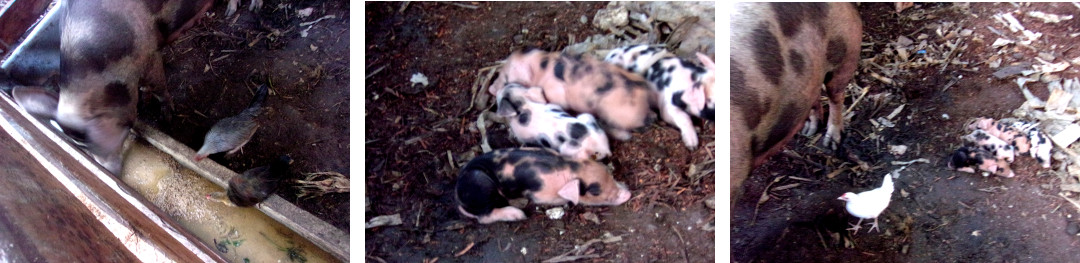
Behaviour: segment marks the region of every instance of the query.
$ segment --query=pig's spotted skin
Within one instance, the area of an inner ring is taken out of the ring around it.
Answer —
[[[816,131],[818,117],[810,118],[812,110],[822,114],[820,97],[823,83],[829,100],[828,128],[821,140],[826,146],[836,149],[840,142],[844,123],[842,111],[846,86],[851,81],[858,66],[862,32],[862,22],[853,5],[849,3],[736,3],[731,14],[731,93],[731,172],[732,200],[738,199],[742,191],[741,186],[752,170],[781,149],[801,128],[806,127],[808,132]]]
[[[635,45],[614,49],[605,56],[605,61],[617,65],[642,76],[650,83],[659,101],[657,106],[663,119],[679,129],[685,145],[691,149],[696,148],[699,141],[690,116],[700,117],[709,120],[714,120],[714,107],[713,99],[708,95],[714,81],[711,58],[698,53],[698,58],[706,67],[698,66],[687,60],[678,57],[662,48],[645,45]]]
[[[826,60],[831,64],[838,64],[842,63],[846,53],[848,51],[843,39],[839,37],[835,37],[830,39],[826,48],[827,51],[826,56]]]
[[[593,157],[604,158],[610,155],[610,149],[608,139],[604,133],[599,127],[596,119],[590,114],[584,113],[575,118],[563,110],[558,106],[535,101],[533,99],[542,98],[541,89],[537,87],[525,87],[517,83],[508,83],[497,96],[498,106],[496,110],[499,116],[510,118],[510,133],[518,141],[528,146],[542,147],[556,149],[565,156],[577,159],[584,159]]]
[[[99,73],[106,70],[109,65],[116,63],[132,53],[135,48],[134,30],[123,17],[109,12],[95,12],[101,10],[91,10],[68,8],[73,15],[88,16],[96,16],[96,19],[78,21],[69,24],[84,29],[74,31],[78,33],[65,34],[62,41],[69,41],[73,43],[98,43],[94,44],[71,45],[65,46],[75,50],[64,51],[70,54],[92,54],[92,56],[65,56],[66,60],[63,68],[86,69],[90,70],[66,71],[68,73],[82,73],[73,77],[79,78],[91,73]],[[95,27],[107,27],[111,30],[90,30]]]
[[[753,50],[756,64],[758,67],[759,72],[773,72],[778,74],[766,74],[765,77],[772,85],[779,86],[784,73],[784,64],[778,39],[769,30],[771,23],[763,22],[752,33],[754,44]]]
[[[132,98],[130,96],[128,91],[128,87],[122,82],[112,82],[105,86],[104,91],[105,95],[101,104],[106,107],[123,107],[127,105],[132,102]]]
[[[657,101],[644,77],[635,75],[617,66],[604,63],[590,56],[572,56],[535,50],[512,53],[498,76],[488,90],[491,95],[499,94],[505,84],[515,82],[542,88],[546,102],[557,105],[564,109],[580,113],[590,113],[603,123],[607,133],[621,140],[628,140],[631,136],[630,131],[647,126],[655,119],[655,114],[650,109]]]
[[[821,21],[825,17],[829,7],[827,4],[821,3],[770,3],[775,15],[775,21],[778,21],[782,32],[785,37],[790,38],[794,37],[804,23],[810,23],[817,27],[822,28],[825,26]],[[824,29],[820,29],[819,31],[824,31]]]
[[[975,173],[976,169],[997,174],[999,169],[996,159],[992,153],[978,147],[961,147],[954,152],[950,157],[948,164],[949,168],[959,171],[971,173]]]

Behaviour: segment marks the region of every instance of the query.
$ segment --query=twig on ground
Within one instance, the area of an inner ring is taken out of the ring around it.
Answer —
[[[484,119],[485,114],[481,113],[478,118],[477,123],[477,128],[481,135],[481,148],[484,153],[489,153],[492,149],[488,141],[485,122],[485,117]]]
[[[687,250],[686,245],[685,247],[686,242],[679,231],[678,230],[674,225],[671,225],[671,228],[678,238],[679,238],[681,247],[683,251],[683,255],[686,262],[689,263],[689,259]]]
[[[1074,205],[1079,211],[1080,209],[1080,201],[1078,201],[1071,199],[1067,197],[1062,193],[1059,192],[1058,195],[1062,198],[1066,200],[1070,203]]]
[[[477,78],[474,82],[472,89],[472,95],[469,107],[460,113],[459,116],[463,115],[473,108],[475,103],[478,92],[482,92],[482,86],[491,80],[492,76],[499,70],[497,70],[501,63],[497,63],[499,64],[479,69],[477,73]],[[487,76],[483,75],[485,71],[488,71]]]
[[[929,163],[930,163],[928,159],[924,158],[921,158],[917,159],[909,161],[892,161],[891,164],[894,165],[909,165],[916,162]]]
[[[366,256],[366,258],[372,260],[382,263],[386,263],[386,261],[380,258],[373,256],[372,256],[368,255],[370,256]]]
[[[454,255],[455,257],[459,257],[463,255],[469,251],[475,244],[475,242],[470,242],[463,250],[459,252]]]
[[[479,7],[477,6],[464,4],[452,2],[441,2],[441,3],[454,5],[459,7],[471,9],[478,9]]]
[[[757,218],[760,206],[762,204],[769,200],[769,192],[771,187],[785,177],[778,177],[769,183],[761,195],[755,207],[754,216],[750,225],[752,226],[756,224],[756,218]]]
[[[869,86],[865,87],[863,87],[862,90],[861,94],[844,113],[843,115],[846,115],[852,111],[867,94],[869,90]],[[858,89],[858,85],[853,84],[850,85],[855,85]]]
[[[618,236],[612,236],[601,238],[593,239],[586,242],[582,245],[578,246],[574,249],[555,257],[548,259],[542,262],[548,263],[552,263],[574,261],[580,259],[591,258],[595,258],[600,256],[596,254],[581,255],[579,254],[586,252],[589,246],[594,243],[599,242],[609,243],[622,241],[622,235]]]

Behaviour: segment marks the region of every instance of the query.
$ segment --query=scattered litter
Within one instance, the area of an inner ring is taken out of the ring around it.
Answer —
[[[942,114],[942,118],[945,120],[949,120],[950,118],[951,117],[947,114]]]
[[[391,215],[387,215],[379,216],[373,218],[367,222],[365,228],[371,228],[383,226],[392,226],[401,225],[402,221],[399,214],[395,214]]]
[[[1080,125],[1074,124],[1076,123],[1071,123],[1065,127],[1065,129],[1058,133],[1051,136],[1051,140],[1058,145],[1070,145],[1080,139]]]
[[[415,86],[416,84],[420,84],[425,87],[430,84],[429,83],[428,78],[424,75],[421,73],[414,73],[411,77],[410,82]]]
[[[889,145],[889,152],[894,155],[902,155],[907,152],[905,151],[909,148],[905,145]]]
[[[1015,43],[1014,41],[1006,39],[1001,38],[997,38],[991,46],[992,47],[997,48]]]
[[[560,255],[543,261],[545,263],[552,263],[576,261],[581,259],[594,258],[600,257],[598,254],[584,254],[595,251],[589,248],[591,245],[597,242],[609,243],[620,242],[622,241],[622,235],[616,236],[613,235],[609,232],[605,232],[601,238],[593,239],[590,240],[581,245],[575,245],[575,248]]]
[[[337,17],[334,15],[329,15],[321,17],[314,21],[301,23],[300,24],[301,27],[304,27],[315,24],[325,19],[332,19]]]
[[[601,223],[598,217],[595,213],[590,212],[586,212],[581,215],[581,217],[584,219],[592,222],[599,225]]]
[[[1025,13],[1030,17],[1042,19],[1044,23],[1058,23],[1065,20],[1069,20],[1074,17],[1071,15],[1064,15],[1048,14],[1038,11],[1030,11]]]
[[[330,193],[346,193],[350,192],[350,182],[348,177],[336,172],[315,172],[313,173],[307,173],[305,179],[296,181],[298,185],[295,187],[300,190],[298,196],[301,198],[309,196],[321,196]],[[315,180],[322,177],[325,179]]]
[[[924,163],[930,163],[930,161],[928,159],[924,158],[920,158],[918,159],[907,161],[892,161],[891,164],[894,165],[909,165],[913,163],[919,162]]]
[[[297,11],[297,16],[301,18],[307,17],[311,15],[314,10],[314,8],[310,7],[308,8],[302,9]]]
[[[556,220],[561,219],[565,214],[565,210],[561,207],[556,207],[546,210],[545,213],[549,219]]]

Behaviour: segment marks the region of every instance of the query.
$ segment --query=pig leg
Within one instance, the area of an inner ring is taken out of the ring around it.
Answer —
[[[231,16],[234,14],[237,9],[239,2],[239,0],[228,0],[227,4],[226,17]]]
[[[661,106],[662,115],[663,119],[669,123],[674,124],[680,131],[684,144],[691,150],[696,149],[699,143],[696,131],[694,128],[690,115],[676,107],[672,107],[666,103]]]
[[[624,141],[629,140],[631,137],[631,133],[628,131],[622,129],[611,127],[611,125],[606,125],[605,129],[609,135],[614,138]]]
[[[737,125],[745,122],[740,114],[731,114],[730,127],[731,128],[730,135],[730,167],[731,171],[730,180],[730,206],[733,207],[737,198],[742,194],[743,190],[742,184],[748,177],[752,169],[752,163],[751,161],[752,155],[750,139],[750,132],[745,125]]]
[[[829,112],[827,128],[823,143],[833,149],[839,148],[841,141],[841,134],[844,127],[843,119],[844,101],[844,97],[847,86],[852,80],[856,72],[859,60],[860,44],[857,40],[852,43],[845,44],[840,41],[830,40],[826,50],[829,50],[826,59],[828,61],[839,61],[839,65],[831,72],[826,75],[826,93],[828,97]]]
[[[823,111],[821,103],[817,101],[815,101],[812,108],[808,118],[805,122],[800,132],[801,135],[806,136],[813,136],[817,131],[818,124],[822,117]]]

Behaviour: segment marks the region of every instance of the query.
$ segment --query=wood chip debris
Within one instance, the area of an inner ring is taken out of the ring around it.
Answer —
[[[365,228],[371,228],[383,226],[394,226],[401,225],[402,221],[400,215],[401,214],[395,214],[389,215],[377,216],[368,221],[365,225]]]

